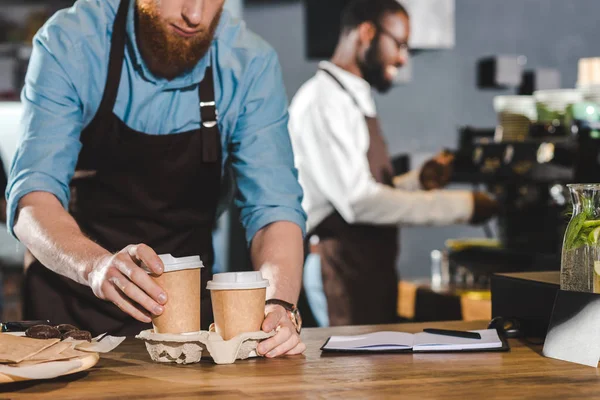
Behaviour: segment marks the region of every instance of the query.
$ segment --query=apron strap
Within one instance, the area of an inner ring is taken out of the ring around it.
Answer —
[[[322,71],[331,77],[341,88],[344,91],[348,94],[356,106],[362,111],[362,109],[355,97],[353,95],[337,77],[330,71],[324,68],[320,67],[319,66],[319,70]]]
[[[97,112],[94,118],[103,118],[104,116],[111,115],[116,101],[123,65],[124,54],[125,50],[127,18],[130,4],[129,0],[121,0],[117,14],[113,25],[113,29],[107,79],[105,85],[104,94]]]
[[[219,161],[219,148],[220,134],[217,121],[218,115],[215,98],[213,71],[209,65],[206,70],[204,79],[199,83],[199,88],[201,123],[202,145],[202,161],[206,163],[213,163]]]

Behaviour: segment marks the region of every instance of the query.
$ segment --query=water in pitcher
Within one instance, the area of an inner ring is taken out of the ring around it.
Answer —
[[[561,290],[600,293],[600,184],[568,184],[572,200],[572,217],[567,227],[563,244],[561,266]]]
[[[594,249],[587,246],[583,246],[578,248],[565,251],[562,258],[561,275],[561,290],[584,292],[594,292],[594,275],[593,271],[594,265],[594,260],[590,253],[595,252]]]

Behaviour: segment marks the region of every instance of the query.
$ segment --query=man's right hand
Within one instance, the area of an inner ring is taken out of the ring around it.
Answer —
[[[473,197],[474,205],[473,214],[470,223],[476,225],[481,224],[487,221],[495,216],[499,214],[500,208],[499,204],[497,201],[487,194],[482,192],[474,192]]]
[[[454,159],[454,155],[448,152],[443,151],[425,163],[421,168],[419,178],[421,186],[424,190],[433,190],[443,188],[449,183],[452,173]]]
[[[141,266],[145,264],[154,274],[159,275],[163,274],[164,266],[161,260],[152,248],[143,244],[128,246],[116,254],[100,257],[93,265],[88,277],[88,282],[93,292],[98,298],[112,302],[124,312],[142,322],[151,323],[151,315],[160,315],[164,310],[163,306],[167,301],[167,294],[149,275]]]

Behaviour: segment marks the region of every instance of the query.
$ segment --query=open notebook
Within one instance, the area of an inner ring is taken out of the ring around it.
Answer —
[[[481,334],[481,339],[471,339],[441,335],[422,332],[416,334],[386,331],[354,336],[331,336],[320,350],[326,351],[349,352],[441,352],[468,351],[509,351],[508,343],[500,338],[495,329],[471,331]]]

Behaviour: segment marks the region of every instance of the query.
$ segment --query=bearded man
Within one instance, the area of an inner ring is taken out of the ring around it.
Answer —
[[[302,193],[294,166],[288,130],[287,104],[280,67],[274,50],[222,9],[224,0],[79,0],[69,9],[58,12],[37,34],[22,96],[25,111],[20,141],[7,188],[8,230],[24,243],[33,257],[26,274],[25,316],[29,319],[48,319],[54,323],[69,323],[93,332],[132,335],[150,327],[151,317],[161,315],[170,297],[145,271],[160,275],[165,267],[157,254],[170,254],[176,257],[200,255],[205,267],[202,272],[202,325],[205,330],[212,320],[210,298],[206,289],[214,258],[211,233],[225,197],[224,171],[230,171],[237,186],[236,199],[251,251],[253,265],[270,281],[263,331],[277,331],[277,335],[259,344],[258,352],[269,357],[303,352],[305,348],[299,337],[300,328],[295,307],[301,285],[305,215],[301,207]]]

